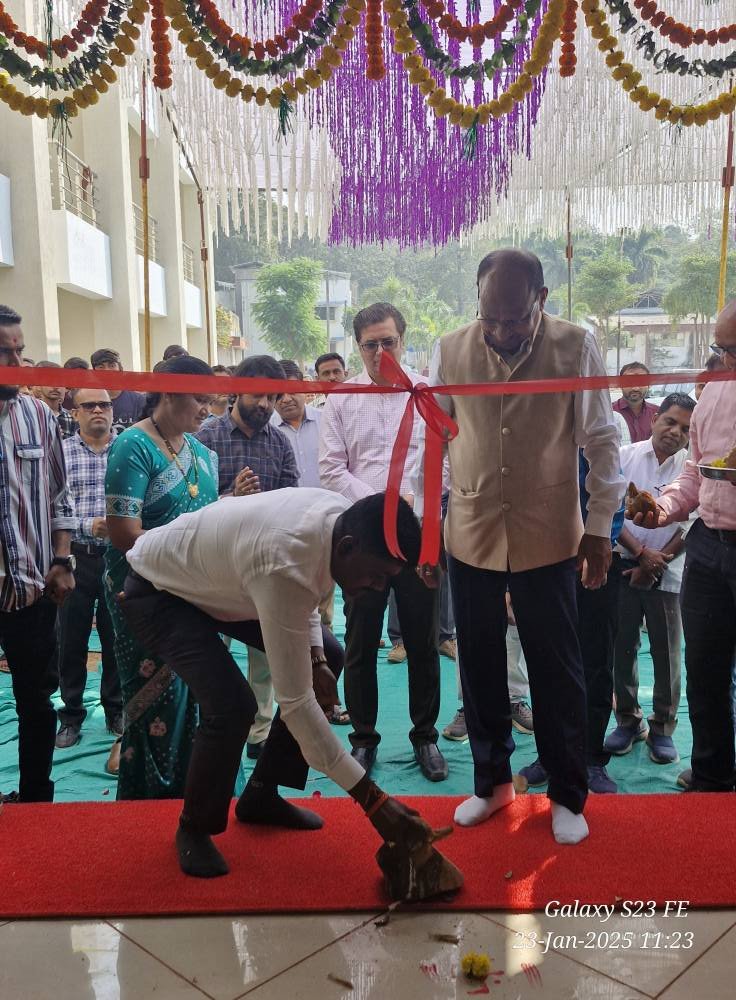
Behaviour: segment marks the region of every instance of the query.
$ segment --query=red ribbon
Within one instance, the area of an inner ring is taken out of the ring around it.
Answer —
[[[413,428],[415,408],[426,424],[424,468],[424,510],[420,564],[437,564],[439,556],[440,537],[443,443],[457,436],[458,427],[439,405],[434,397],[434,390],[423,381],[415,385],[389,352],[383,352],[380,361],[380,374],[391,386],[398,386],[409,394],[392,453],[386,489],[386,498],[384,510],[384,534],[389,551],[395,558],[406,559],[400,547],[397,535],[397,519],[400,489]]]
[[[442,444],[458,435],[457,425],[439,406],[434,395],[498,395],[537,394],[686,383],[736,380],[736,371],[703,372],[696,375],[687,372],[565,378],[526,381],[430,386],[423,382],[414,385],[389,352],[382,352],[381,374],[391,384],[385,385],[304,381],[302,391],[320,393],[408,393],[408,399],[392,454],[386,491],[384,530],[389,551],[397,558],[404,558],[398,543],[396,524],[401,483],[412,432],[415,407],[427,426],[424,467],[425,499],[420,563],[436,564],[439,556],[441,510]],[[72,388],[132,389],[149,392],[208,394],[222,394],[224,386],[232,393],[270,394],[294,391],[294,381],[259,378],[232,378],[226,383],[218,376],[172,374],[101,370],[0,367],[0,384],[26,384]]]

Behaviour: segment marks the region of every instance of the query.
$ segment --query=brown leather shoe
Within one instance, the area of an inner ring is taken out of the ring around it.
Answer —
[[[119,772],[122,740],[119,739],[114,742],[110,751],[108,759],[105,766],[105,770],[108,774],[117,776]]]

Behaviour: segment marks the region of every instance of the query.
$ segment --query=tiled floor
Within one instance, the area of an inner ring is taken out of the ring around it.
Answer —
[[[483,995],[505,1000],[539,997],[564,1000],[629,1000],[652,997],[664,1000],[725,1000],[736,995],[734,980],[736,944],[736,911],[694,911],[680,917],[659,912],[650,917],[571,918],[538,914],[435,914],[396,910],[391,915],[369,914],[142,919],[99,921],[13,921],[0,925],[0,999],[15,1000],[232,1000],[246,996],[259,1000],[442,1000]],[[467,980],[459,969],[461,957],[469,951],[487,954],[492,971],[484,982]]]

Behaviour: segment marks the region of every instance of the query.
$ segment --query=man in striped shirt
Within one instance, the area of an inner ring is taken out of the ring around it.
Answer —
[[[19,385],[0,384],[0,642],[8,659],[19,723],[20,802],[53,800],[53,783],[50,779],[56,729],[56,714],[50,699],[58,684],[57,654],[55,629],[57,608],[74,588],[74,561],[70,554],[71,533],[76,521],[66,481],[66,474],[61,435],[55,418],[44,402],[19,393]],[[20,316],[9,307],[0,305],[0,366],[21,367],[24,347]]]

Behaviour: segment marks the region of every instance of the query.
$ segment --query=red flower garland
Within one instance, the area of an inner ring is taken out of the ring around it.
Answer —
[[[367,56],[366,75],[368,79],[379,80],[385,77],[386,69],[383,46],[384,42],[384,29],[382,11],[382,0],[367,0],[365,27],[365,33]]]
[[[63,59],[85,42],[85,38],[92,37],[103,18],[109,6],[109,0],[88,0],[75,27],[66,35],[51,40],[51,48],[54,54]],[[0,0],[0,33],[30,54],[36,55],[44,60],[49,59],[48,42],[21,31]]]
[[[164,0],[151,0],[152,30],[152,44],[154,52],[153,67],[153,85],[159,89],[169,89],[172,84],[172,70],[170,58],[171,46],[169,35],[169,22],[164,9]]]
[[[731,40],[736,40],[736,23],[716,29],[707,30],[702,28],[694,29],[682,23],[667,15],[657,7],[655,0],[633,0],[633,4],[639,11],[643,19],[650,22],[662,35],[681,47],[686,48],[693,44],[700,45],[707,44],[712,46],[725,43]]]
[[[421,0],[428,15],[437,22],[439,27],[445,31],[452,38],[460,42],[471,41],[476,49],[481,47],[485,41],[493,38],[504,31],[514,17],[516,10],[524,5],[524,0],[507,0],[492,19],[482,24],[477,24],[470,26],[463,25],[459,19],[447,12],[443,0]]]
[[[560,37],[562,42],[559,60],[560,77],[570,77],[574,75],[577,60],[574,42],[577,24],[577,14],[578,4],[577,0],[567,0],[563,17],[563,23]]]
[[[216,5],[212,0],[199,0],[198,5],[208,28],[217,41],[234,53],[238,53],[244,58],[251,56],[259,61],[269,57],[276,58],[289,50],[291,43],[299,42],[301,34],[310,30],[317,15],[322,11],[323,0],[306,0],[293,16],[289,25],[284,31],[262,42],[254,42],[247,36],[240,35],[222,18]]]

